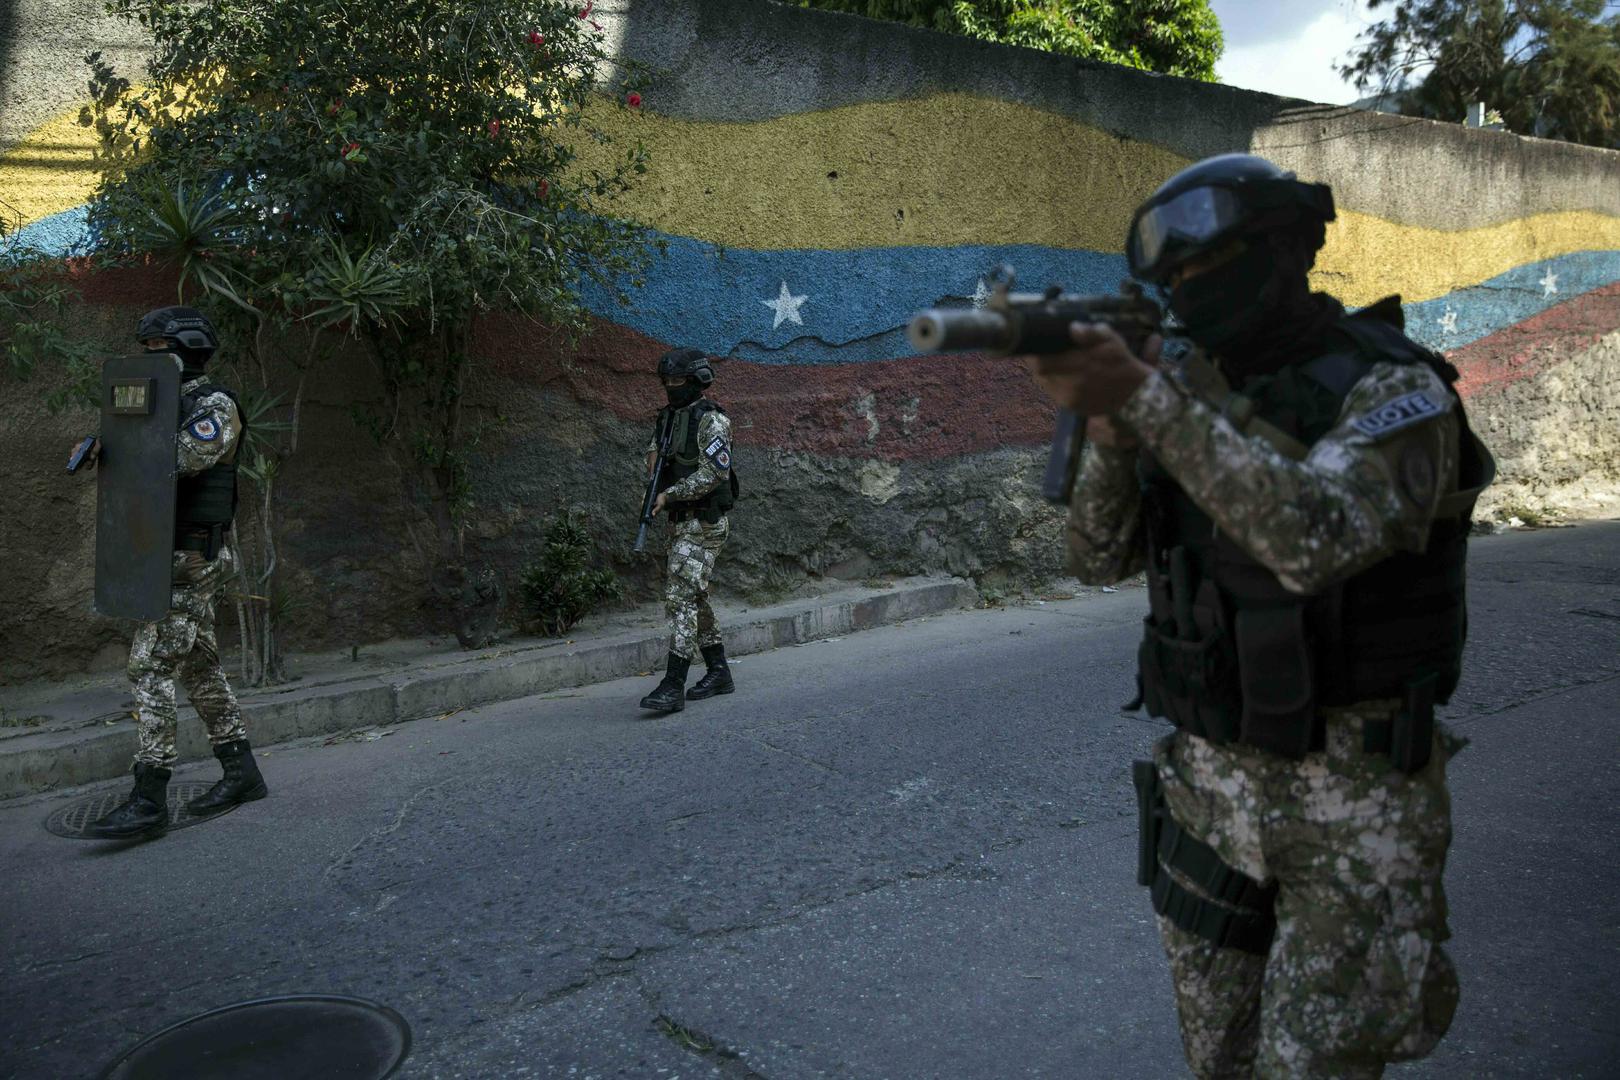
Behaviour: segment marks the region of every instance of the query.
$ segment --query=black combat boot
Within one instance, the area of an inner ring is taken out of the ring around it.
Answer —
[[[214,746],[214,753],[221,763],[224,776],[204,794],[186,804],[187,811],[198,816],[215,813],[238,804],[263,798],[267,793],[267,787],[257,767],[247,739],[239,739]]]
[[[686,700],[700,700],[719,694],[731,694],[735,688],[726,660],[723,643],[702,647],[702,653],[707,669],[703,677],[686,692]]]
[[[640,707],[661,712],[679,711],[685,707],[685,682],[690,666],[690,661],[673,653],[669,653],[665,676],[654,690],[640,701]]]
[[[137,761],[133,768],[134,786],[129,799],[85,828],[85,835],[98,838],[115,839],[130,839],[160,835],[166,831],[169,820],[166,790],[172,770]]]

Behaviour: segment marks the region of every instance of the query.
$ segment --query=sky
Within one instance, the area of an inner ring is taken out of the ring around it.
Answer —
[[[1355,47],[1357,35],[1374,21],[1362,0],[1211,0],[1211,5],[1222,25],[1226,50],[1215,68],[1221,81],[1230,85],[1330,104],[1347,104],[1363,96],[1336,74],[1334,65],[1345,61],[1347,53]]]

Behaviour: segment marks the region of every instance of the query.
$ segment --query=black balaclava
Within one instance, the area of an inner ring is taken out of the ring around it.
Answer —
[[[1329,296],[1310,292],[1307,275],[1314,261],[1315,247],[1308,238],[1286,230],[1251,233],[1235,257],[1178,285],[1169,293],[1169,306],[1181,322],[1188,337],[1219,358],[1235,385],[1255,376],[1268,374],[1296,359],[1301,345],[1319,336],[1344,310]]]
[[[182,364],[182,377],[186,382],[202,377],[206,374],[206,365],[212,354],[212,350],[191,349],[175,343],[169,346],[155,349],[147,349],[147,353],[172,353],[180,357]]]
[[[687,377],[680,386],[673,387],[666,385],[666,393],[671,406],[677,408],[683,408],[696,402],[703,395],[704,387],[696,378]]]

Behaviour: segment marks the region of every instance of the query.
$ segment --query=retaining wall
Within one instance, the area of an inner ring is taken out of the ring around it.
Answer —
[[[1399,292],[1412,335],[1452,356],[1472,415],[1502,464],[1496,503],[1593,502],[1613,492],[1620,464],[1620,154],[1276,97],[753,0],[639,0],[596,6],[620,52],[656,69],[642,109],[608,121],[652,150],[651,174],[624,207],[667,239],[669,251],[628,309],[591,294],[597,327],[580,349],[558,352],[529,324],[492,318],[479,329],[477,409],[504,422],[481,449],[473,549],[511,573],[536,544],[543,515],[562,501],[584,505],[603,527],[604,555],[644,590],[655,567],[630,557],[640,449],[660,393],[650,366],[669,345],[696,345],[719,359],[716,394],[734,418],[744,496],[718,579],[721,588],[751,588],[771,576],[949,572],[991,581],[1040,577],[1059,568],[1058,519],[1035,494],[1052,412],[1019,369],[984,357],[910,357],[902,327],[916,308],[974,297],[994,265],[1012,262],[1024,282],[1111,291],[1125,275],[1121,244],[1130,210],[1176,169],[1211,153],[1252,150],[1333,187],[1339,208],[1315,281],[1353,306]],[[421,567],[393,475],[348,420],[348,404],[372,393],[364,365],[346,359],[311,384],[305,442],[280,485],[289,513],[282,554],[304,608],[292,615],[295,641],[322,646],[416,631]],[[64,453],[92,417],[48,417],[30,390],[0,400],[0,546],[12,571],[0,585],[0,679],[118,660],[122,630],[88,614],[90,491],[59,473]],[[31,238],[65,252],[82,237],[82,205],[93,182],[86,134],[72,120],[82,45],[37,31],[70,2],[25,0],[16,19],[29,32],[0,70],[33,72],[26,121],[1,124],[0,198],[23,209]],[[171,301],[171,286],[125,274],[85,281],[84,331],[117,336],[146,306]],[[86,27],[129,53],[127,30],[86,14]]]

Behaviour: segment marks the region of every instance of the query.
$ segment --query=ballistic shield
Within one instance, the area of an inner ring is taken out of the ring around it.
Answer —
[[[182,364],[180,358],[167,352],[112,358],[103,367],[98,475],[94,611],[102,615],[148,621],[162,618],[170,608],[172,565],[175,538],[177,442]]]

